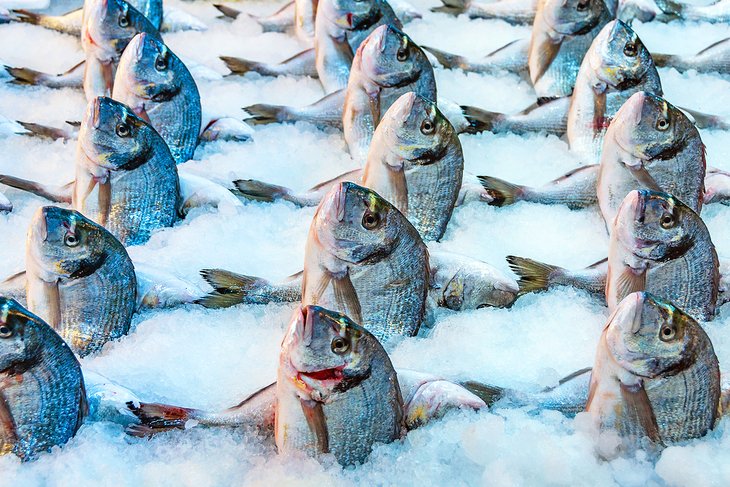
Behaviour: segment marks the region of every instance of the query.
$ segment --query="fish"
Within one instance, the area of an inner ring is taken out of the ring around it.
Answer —
[[[652,54],[655,64],[660,67],[670,67],[682,72],[693,70],[704,73],[711,73],[730,74],[730,37],[716,42],[710,45],[693,55],[673,55],[656,53]]]
[[[643,188],[670,193],[699,214],[704,198],[704,181],[706,173],[705,147],[696,127],[682,111],[656,95],[640,92],[633,95],[622,107],[606,133],[597,188],[600,211],[608,225],[613,222],[622,201],[630,190]]]
[[[403,437],[409,430],[438,418],[455,409],[480,409],[486,406],[484,402],[461,386],[437,376],[408,370],[395,370],[386,351],[375,336],[345,315],[318,306],[306,305],[296,309],[282,342],[276,382],[261,389],[238,405],[218,413],[214,413],[162,404],[130,404],[129,408],[140,418],[142,425],[128,430],[134,435],[148,435],[175,428],[182,429],[198,426],[256,426],[265,431],[273,430],[274,441],[280,454],[299,452],[315,457],[330,453],[343,467],[365,462],[376,443],[390,443]]]
[[[105,227],[126,246],[142,244],[147,241],[155,230],[173,225],[178,219],[178,209],[181,205],[178,173],[172,156],[165,142],[154,129],[124,105],[107,97],[99,97],[88,104],[77,142],[76,177],[72,183],[62,187],[52,187],[6,175],[0,175],[0,183],[31,192],[57,203],[71,203],[72,207],[93,221]]]
[[[472,19],[495,19],[502,20],[513,25],[532,25],[535,19],[538,4],[538,0],[501,0],[487,3],[483,2],[469,1],[442,0],[443,5],[437,7],[431,8],[431,12],[444,13],[452,15],[465,15]]]
[[[352,65],[352,70],[348,83],[342,118],[344,136],[354,160],[363,163],[366,159],[374,131],[390,106],[402,95],[411,91],[420,97],[436,102],[437,92],[433,69],[423,51],[404,33],[395,26],[379,26],[359,47]]]
[[[704,436],[714,427],[718,418],[721,394],[719,364],[710,339],[697,321],[668,300],[648,292],[634,292],[624,297],[609,319],[598,344],[586,410],[600,438],[609,435],[619,441],[597,441],[597,453],[606,460],[621,454],[630,454],[640,448],[655,453],[668,446]]]
[[[533,24],[531,42],[528,55],[528,65],[530,77],[537,96],[538,102],[568,96],[572,93],[581,63],[593,40],[608,22],[614,17],[602,0],[541,0],[538,4],[535,20]]]
[[[666,14],[669,20],[680,20],[692,22],[725,23],[730,21],[730,1],[726,0],[719,0],[707,5],[694,5],[690,3],[679,2],[672,0],[654,0],[660,9]]]
[[[600,162],[604,138],[609,125],[619,110],[632,95],[639,92],[644,92],[662,96],[661,82],[651,55],[634,31],[626,24],[618,19],[608,23],[595,38],[582,63],[577,77],[568,115],[567,136],[571,152],[575,153],[584,164],[596,164]]]
[[[77,212],[52,206],[39,208],[34,217],[27,236],[26,253],[26,292],[28,309],[39,316],[55,329],[74,351],[82,357],[100,351],[107,342],[127,335],[136,306],[137,283],[133,264],[124,246],[105,229]]]
[[[79,362],[62,338],[42,319],[25,309],[15,300],[0,296],[0,454],[15,454],[23,461],[36,460],[43,453],[68,442],[82,425],[88,412],[83,376]]]
[[[446,69],[458,69],[467,72],[495,74],[504,71],[512,72],[527,77],[528,54],[529,48],[529,39],[516,39],[478,59],[472,59],[428,46],[421,46],[427,53],[432,55],[441,66]]]
[[[136,115],[150,123],[164,140],[177,163],[182,163],[192,158],[197,147],[202,121],[202,111],[199,91],[192,76],[184,64],[159,38],[141,32],[134,37],[120,59],[114,83],[113,98],[131,108]]]

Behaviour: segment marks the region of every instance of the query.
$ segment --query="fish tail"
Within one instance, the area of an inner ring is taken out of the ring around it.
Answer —
[[[13,9],[9,11],[12,20],[25,23],[36,25],[42,25],[42,21],[43,15],[23,9]]]
[[[241,11],[227,6],[222,4],[214,4],[213,6],[222,13],[224,18],[236,19],[241,13]]]
[[[682,107],[677,107],[688,114],[698,128],[703,129],[711,129],[726,130],[730,129],[730,124],[727,123],[723,117],[705,113]]]
[[[551,278],[555,272],[562,271],[562,268],[536,261],[532,259],[514,256],[506,256],[509,265],[512,271],[519,276],[518,285],[520,295],[531,292],[542,291],[547,290],[551,283]]]
[[[9,75],[13,77],[11,83],[15,84],[36,85],[41,85],[44,80],[48,78],[48,74],[28,68],[20,68],[8,66],[4,66]]]
[[[684,7],[681,3],[670,0],[656,0],[657,6],[667,15],[673,16],[679,18],[681,18],[684,12]]]
[[[467,61],[464,57],[446,52],[438,49],[426,46],[421,46],[424,50],[433,55],[442,66],[447,69],[466,69]]]
[[[487,176],[478,176],[479,181],[488,194],[493,199],[488,203],[493,206],[508,206],[520,200],[525,191],[525,187],[520,185],[514,184],[498,178]]]
[[[198,410],[156,403],[142,403],[136,404],[131,401],[126,403],[129,410],[140,420],[140,424],[131,426],[127,429],[127,433],[133,436],[145,437],[174,429],[186,429],[186,424],[193,419]]]
[[[468,381],[460,383],[460,385],[481,399],[490,407],[506,395],[506,389],[502,388],[502,387],[490,385],[475,381]]]
[[[28,131],[27,135],[34,137],[48,138],[54,140],[62,139],[63,140],[67,140],[73,137],[73,135],[62,129],[29,122],[17,121],[22,127]]]
[[[463,6],[459,6],[449,5],[444,4],[444,5],[436,7],[432,7],[430,10],[435,13],[443,13],[454,16],[457,16],[464,13],[467,10]]]
[[[268,281],[257,277],[238,274],[228,271],[220,269],[202,269],[200,274],[214,290],[206,296],[204,296],[194,302],[208,308],[222,308],[229,307],[240,304],[254,302],[247,299],[249,294],[270,284]]]
[[[464,116],[469,124],[465,130],[466,133],[476,134],[485,131],[494,131],[495,128],[498,122],[504,119],[504,114],[496,112],[491,112],[471,106],[461,106]]]
[[[251,125],[259,125],[283,122],[289,119],[288,112],[289,108],[285,106],[262,104],[256,104],[244,108],[244,110],[253,116],[243,121]]]
[[[296,198],[291,197],[291,190],[285,187],[267,183],[262,181],[251,179],[246,180],[238,180],[234,181],[235,189],[231,191],[238,196],[258,201],[271,202],[280,199],[296,203]]]
[[[652,53],[651,55],[653,59],[656,66],[661,67],[671,66],[675,60],[676,56],[667,54],[656,53]]]
[[[241,58],[226,56],[218,56],[225,63],[227,68],[230,70],[232,75],[242,75],[249,72],[258,72],[265,71],[260,74],[266,74],[265,70],[261,70],[262,63]]]
[[[34,181],[27,180],[7,175],[0,174],[0,183],[7,186],[29,192],[36,195],[57,203],[71,203],[71,195],[73,188],[73,184],[60,187],[52,187],[43,185]]]

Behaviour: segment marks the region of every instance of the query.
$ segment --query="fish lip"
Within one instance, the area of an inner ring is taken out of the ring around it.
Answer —
[[[48,233],[47,221],[48,211],[48,207],[42,207],[41,210],[41,217],[38,222],[36,229],[41,240],[43,242],[47,241]]]
[[[643,224],[644,222],[646,203],[645,191],[639,190],[634,198],[636,200],[631,203],[635,206],[635,221]]]
[[[337,222],[341,222],[345,219],[346,202],[346,198],[347,194],[343,184],[341,182],[334,197],[333,204],[334,202],[335,217]]]
[[[132,42],[137,42],[137,45],[135,47],[136,60],[141,61],[143,56],[144,48],[144,44],[148,35],[144,31],[134,36],[138,39],[133,39]]]
[[[631,333],[635,335],[639,332],[641,325],[641,320],[643,313],[643,305],[646,299],[646,292],[636,292],[636,300],[634,314],[632,324],[630,329]]]
[[[96,97],[93,102],[91,113],[91,124],[94,129],[99,129],[101,122],[100,115],[101,97]]]

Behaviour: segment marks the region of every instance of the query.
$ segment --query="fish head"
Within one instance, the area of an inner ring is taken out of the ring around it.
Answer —
[[[110,251],[112,236],[99,225],[91,221],[78,212],[53,206],[47,206],[39,209],[34,216],[29,230],[27,242],[28,253],[42,278],[66,278],[73,279],[87,276],[94,272],[105,260]]]
[[[661,97],[647,92],[639,92],[631,96],[619,110],[612,124],[617,124],[613,130],[615,140],[621,148],[638,159],[646,161],[655,160],[659,161],[672,159],[675,154],[683,149],[692,138],[699,138],[699,134],[687,116],[680,110]]]
[[[132,170],[143,164],[151,157],[155,144],[164,143],[154,129],[132,112],[127,106],[108,97],[98,97],[89,102],[79,133],[79,145],[88,159],[98,166],[110,170]]]
[[[316,9],[324,8],[323,12],[328,19],[340,28],[347,30],[357,30],[373,23],[379,15],[380,11],[378,0],[321,0]]]
[[[0,373],[21,373],[32,364],[33,359],[39,355],[43,341],[37,332],[40,326],[48,326],[41,319],[30,312],[13,299],[0,296]]]
[[[444,287],[439,305],[455,311],[479,309],[486,307],[507,307],[516,299],[519,289],[516,282],[512,279],[500,276],[495,272],[487,272],[471,266],[466,266],[459,269]]]
[[[542,15],[547,25],[557,33],[561,35],[570,36],[585,35],[598,25],[606,10],[605,4],[603,0],[544,0],[542,8]]]
[[[170,101],[183,91],[183,80],[190,77],[189,72],[185,66],[175,54],[157,37],[144,33],[139,33],[131,41],[121,57],[117,71],[117,78],[122,82],[125,92],[124,100],[133,99],[138,102],[147,103],[162,103]]]
[[[381,87],[400,87],[415,82],[426,67],[431,67],[424,53],[403,31],[392,25],[382,25],[374,30],[365,40],[358,49],[358,53],[361,57],[361,68],[364,76]]]
[[[124,0],[87,0],[84,7],[84,24],[82,30],[82,43],[86,52],[93,52],[102,61],[117,61],[127,45],[136,34],[141,31],[151,32],[158,36],[157,31],[141,13]]]
[[[369,377],[373,357],[382,347],[374,336],[342,314],[316,306],[302,306],[295,311],[292,321],[282,343],[280,359],[280,367],[286,371],[286,377],[291,380],[304,398],[325,402],[334,394],[345,392]]]
[[[437,107],[435,103],[412,92],[401,95],[391,106],[386,113],[383,120],[384,129],[395,135],[395,150],[406,159],[417,164],[428,164],[436,162],[444,155],[449,146],[454,140],[455,131],[452,125],[443,115]]]
[[[695,355],[695,346],[699,325],[695,320],[672,304],[647,292],[636,292],[628,295],[620,303],[610,319],[606,329],[606,343],[613,357],[621,367],[634,375],[646,378],[654,378],[673,374],[684,368]]]
[[[620,205],[612,233],[634,257],[647,261],[660,263],[675,259],[685,254],[694,244],[698,226],[702,222],[697,214],[678,199],[668,194],[643,189],[630,192]]]
[[[405,225],[409,224],[404,216],[390,203],[373,191],[351,182],[342,182],[332,188],[319,205],[312,224],[316,239],[326,252],[345,262],[358,263],[368,259],[382,258],[390,254],[395,247]]]
[[[650,69],[654,72],[655,77],[658,81],[658,75],[650,54],[637,35],[629,26],[620,20],[614,20],[606,25],[595,39],[586,58],[598,79],[613,89],[619,91],[629,89],[641,83]]]

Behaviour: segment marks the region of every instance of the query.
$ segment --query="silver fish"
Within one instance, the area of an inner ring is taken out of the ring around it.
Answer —
[[[40,318],[29,312],[12,299],[0,297],[0,454],[14,453],[24,461],[36,459],[40,454],[65,443],[71,439],[82,424],[88,412],[83,378],[78,360],[63,340]]]
[[[99,351],[105,343],[127,334],[136,306],[137,283],[133,265],[124,247],[106,230],[75,211],[49,206],[38,209],[28,234],[26,252],[26,290],[28,309],[42,318],[58,332],[75,352],[82,356]]]
[[[534,21],[538,4],[538,0],[500,0],[488,3],[472,1],[463,1],[443,0],[444,5],[430,9],[435,12],[446,13],[452,15],[459,15],[464,14],[473,19],[498,19],[514,25],[531,25]]]
[[[700,72],[714,72],[722,74],[726,74],[730,73],[730,37],[714,43],[695,54],[689,56],[658,54],[651,54],[657,66],[662,67],[671,67],[676,69],[681,72],[692,70]]]
[[[720,375],[718,361],[708,336],[695,320],[669,302],[650,293],[636,292],[626,296],[609,319],[598,345],[586,409],[600,435],[618,435],[619,442],[599,442],[598,454],[607,459],[643,447],[656,451],[665,446],[704,436],[713,428],[719,415],[720,393]]]

